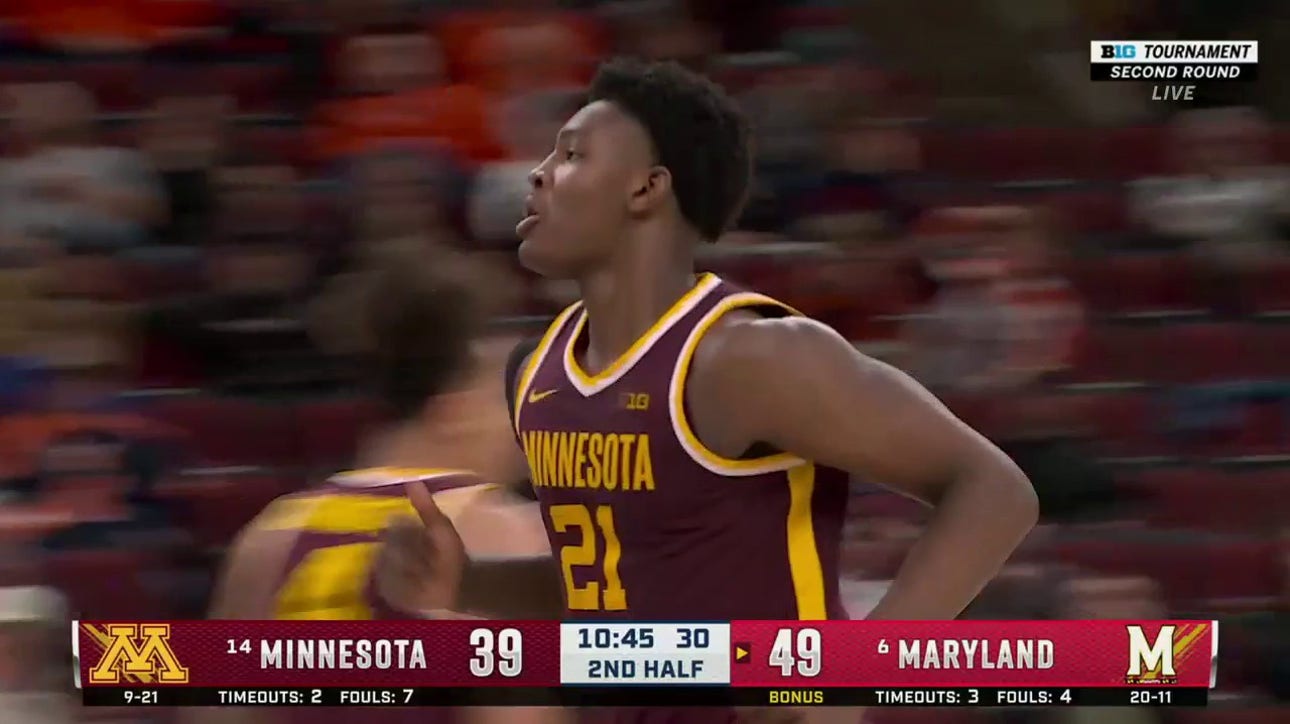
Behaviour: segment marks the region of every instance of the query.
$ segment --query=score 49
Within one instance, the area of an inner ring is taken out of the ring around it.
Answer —
[[[819,629],[803,628],[795,631],[791,629],[778,629],[769,658],[769,666],[779,667],[782,676],[787,677],[793,676],[795,669],[798,676],[805,677],[814,677],[820,674],[822,653],[821,638]]]

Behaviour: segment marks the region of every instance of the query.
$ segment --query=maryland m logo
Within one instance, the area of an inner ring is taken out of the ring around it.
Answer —
[[[1175,625],[1162,625],[1154,641],[1149,643],[1143,627],[1138,625],[1127,626],[1129,642],[1129,665],[1126,677],[1130,682],[1154,681],[1165,683],[1176,676],[1174,664],[1174,643]]]
[[[164,684],[183,684],[189,682],[189,670],[179,663],[169,645],[170,624],[108,624],[106,630],[105,651],[97,664],[89,670],[89,682],[93,684],[119,684],[121,676]]]

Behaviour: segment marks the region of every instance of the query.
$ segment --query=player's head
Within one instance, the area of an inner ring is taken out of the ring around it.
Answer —
[[[602,66],[591,84],[587,102],[561,129],[552,152],[529,176],[532,187],[527,219],[519,227],[521,259],[528,268],[550,277],[573,277],[604,262],[635,225],[679,222],[690,229],[690,236],[714,241],[742,209],[752,172],[748,124],[732,99],[709,80],[674,63],[644,63],[617,59]]]
[[[468,386],[474,371],[474,342],[482,321],[476,294],[458,260],[446,254],[429,254],[409,248],[393,248],[372,262],[372,267],[337,282],[337,292],[326,296],[325,310],[333,322],[330,347],[352,360],[355,376],[367,394],[379,402],[386,423],[406,425],[443,421],[445,397]]]

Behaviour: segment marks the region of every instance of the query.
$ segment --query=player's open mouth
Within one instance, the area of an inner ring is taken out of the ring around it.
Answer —
[[[516,233],[518,237],[523,238],[536,226],[540,219],[539,215],[532,200],[528,199],[525,204],[524,217],[518,224],[516,228]]]

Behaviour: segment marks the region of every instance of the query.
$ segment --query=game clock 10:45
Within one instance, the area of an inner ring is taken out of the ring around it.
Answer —
[[[626,627],[622,628],[596,627],[588,627],[578,629],[578,647],[584,649],[651,648],[655,645],[655,634],[654,629],[646,627]]]

